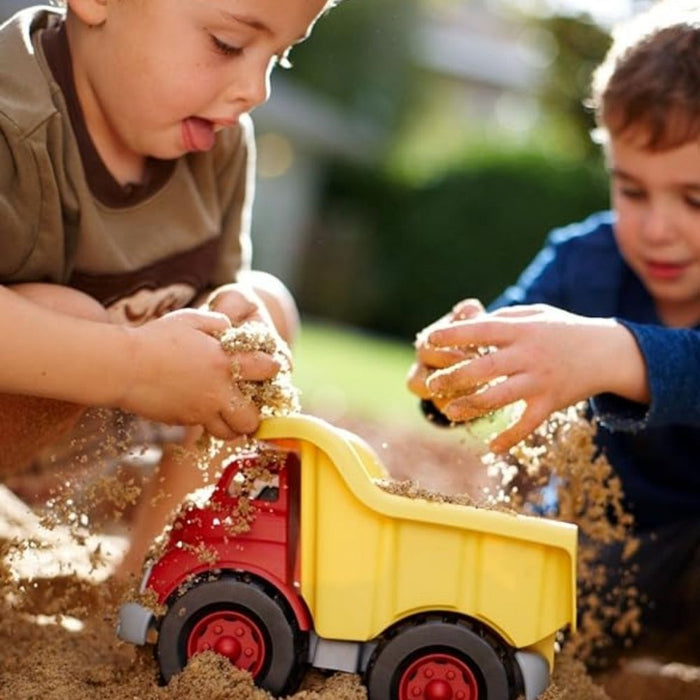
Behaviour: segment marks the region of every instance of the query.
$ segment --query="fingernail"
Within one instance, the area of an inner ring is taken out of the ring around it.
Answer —
[[[508,451],[508,446],[503,444],[498,440],[493,440],[490,444],[491,451],[497,454],[501,454]]]
[[[460,411],[454,404],[455,403],[451,403],[446,405],[443,409],[443,413],[449,418],[453,421],[462,421],[463,417],[461,416]]]
[[[443,384],[439,377],[435,378],[430,378],[426,380],[426,385],[429,391],[433,394],[439,396],[443,388]]]

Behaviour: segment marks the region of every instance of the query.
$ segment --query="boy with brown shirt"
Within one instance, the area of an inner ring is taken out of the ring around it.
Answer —
[[[230,379],[232,362],[214,335],[251,317],[264,320],[289,340],[296,325],[296,309],[288,292],[276,278],[250,271],[249,221],[252,197],[254,147],[249,112],[268,98],[270,70],[284,61],[291,47],[307,37],[319,15],[332,3],[322,0],[178,0],[69,0],[66,12],[33,7],[17,14],[0,29],[0,324],[3,340],[0,352],[0,463],[2,474],[24,466],[40,448],[68,430],[86,406],[117,408],[162,423],[200,427],[225,440],[255,430],[259,412]],[[249,353],[233,357],[240,379],[265,379],[274,376],[280,366],[265,353]],[[179,496],[178,472],[172,467],[166,475]],[[209,298],[215,311],[190,308]]]

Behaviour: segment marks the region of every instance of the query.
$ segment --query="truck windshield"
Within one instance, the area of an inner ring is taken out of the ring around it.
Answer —
[[[279,478],[278,474],[269,474],[264,477],[257,477],[251,480],[243,472],[239,471],[231,480],[228,491],[231,496],[238,497],[244,497],[253,500],[258,500],[268,502],[274,502],[278,500],[279,496]]]

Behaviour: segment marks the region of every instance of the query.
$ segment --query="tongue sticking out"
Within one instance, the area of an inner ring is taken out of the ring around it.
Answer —
[[[182,128],[184,141],[188,150],[197,151],[207,151],[213,147],[215,140],[215,134],[213,125],[210,121],[196,117],[191,117],[184,120]]]

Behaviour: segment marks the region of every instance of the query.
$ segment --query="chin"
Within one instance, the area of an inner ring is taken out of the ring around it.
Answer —
[[[168,147],[154,148],[148,152],[148,157],[159,160],[173,160],[178,159],[187,154],[188,151],[182,146],[172,146]]]

